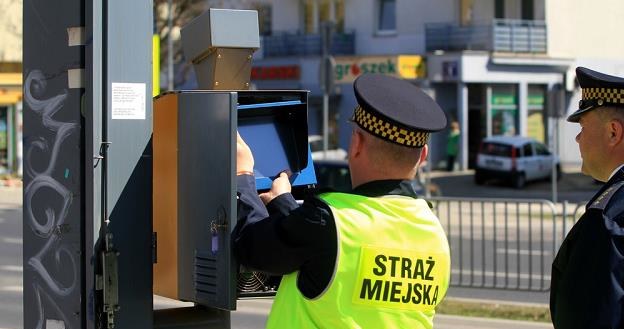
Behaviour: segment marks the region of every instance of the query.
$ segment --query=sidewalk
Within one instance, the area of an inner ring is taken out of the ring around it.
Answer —
[[[4,205],[17,206],[21,207],[23,202],[22,197],[22,193],[23,189],[22,189],[21,185],[18,187],[14,187],[0,186],[0,205]]]

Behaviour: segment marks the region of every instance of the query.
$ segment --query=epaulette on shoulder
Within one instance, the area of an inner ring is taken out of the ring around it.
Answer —
[[[619,181],[606,189],[587,209],[597,209],[603,211],[606,209],[608,204],[611,199],[622,186],[624,186],[624,181]]]

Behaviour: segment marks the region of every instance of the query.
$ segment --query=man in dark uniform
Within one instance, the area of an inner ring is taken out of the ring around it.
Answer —
[[[353,86],[358,103],[353,116],[353,128],[349,150],[349,164],[354,190],[350,193],[324,193],[305,199],[302,205],[298,205],[291,194],[287,175],[283,172],[274,180],[271,190],[258,196],[253,175],[254,160],[249,148],[239,135],[237,144],[238,208],[238,223],[233,233],[234,251],[240,263],[251,268],[284,276],[281,283],[267,323],[267,328],[388,328],[392,327],[431,328],[435,307],[445,295],[450,275],[450,253],[447,240],[440,224],[426,202],[416,194],[418,184],[414,179],[419,165],[427,156],[427,142],[431,132],[442,130],[447,124],[445,114],[431,98],[409,82],[388,76],[371,74],[358,77]]]
[[[587,204],[585,213],[569,232],[553,262],[550,301],[550,307],[553,324],[556,329],[624,328],[624,187],[624,128],[624,79],[596,72],[580,66],[575,72],[583,94],[578,110],[569,116],[567,120],[581,124],[581,131],[576,137],[582,159],[582,172],[605,184]]]

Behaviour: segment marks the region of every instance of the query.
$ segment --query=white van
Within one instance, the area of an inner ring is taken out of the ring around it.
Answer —
[[[545,145],[531,138],[516,136],[493,136],[483,140],[480,147],[477,157],[474,180],[476,184],[480,185],[491,179],[498,179],[510,182],[515,188],[522,188],[527,181],[543,179],[551,177],[553,164],[556,169],[557,180],[561,177],[561,172],[559,158],[551,153]]]

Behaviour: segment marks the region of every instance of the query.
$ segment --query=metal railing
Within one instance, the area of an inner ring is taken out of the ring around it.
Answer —
[[[273,35],[267,36],[262,36],[261,41],[261,46],[264,57],[302,56],[317,56],[321,54],[321,34],[303,34],[284,32],[280,32]],[[353,55],[355,52],[355,32],[346,32],[344,33],[336,33],[332,35],[332,40],[330,53],[337,55]]]
[[[548,291],[550,286],[551,265],[561,242],[576,219],[580,217],[578,209],[569,203],[555,204],[547,200],[525,199],[487,199],[435,197],[429,199],[446,232],[451,250],[451,265],[452,269],[451,282],[452,286],[533,291]]]
[[[480,23],[464,26],[452,23],[430,23],[425,26],[426,47],[427,51],[434,51],[438,50],[451,51],[478,50],[500,52],[527,53],[547,53],[547,26],[544,21],[503,19],[494,19],[489,23]]]

